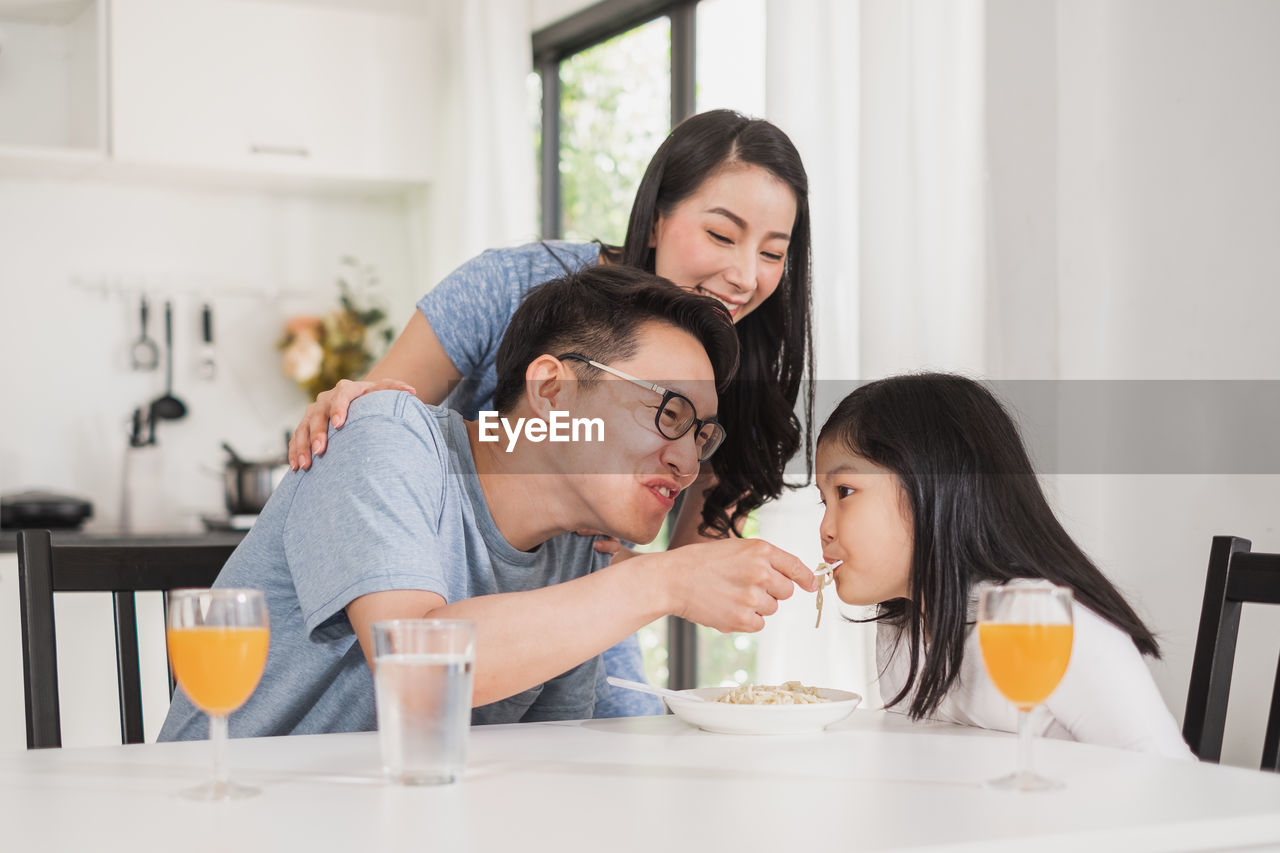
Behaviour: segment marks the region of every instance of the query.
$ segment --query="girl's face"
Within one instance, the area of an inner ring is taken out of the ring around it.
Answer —
[[[833,573],[837,595],[843,602],[856,605],[873,605],[892,599],[909,597],[909,580],[913,549],[912,519],[898,477],[887,470],[841,448],[832,442],[821,442],[818,447],[816,460],[817,482],[825,509],[819,532],[825,562],[844,561]]]
[[[776,291],[785,269],[791,231],[796,215],[796,199],[790,187],[765,169],[751,165],[736,164],[716,172],[667,215],[659,215],[652,229],[649,245],[655,249],[655,272],[683,288],[719,299],[737,323]]]

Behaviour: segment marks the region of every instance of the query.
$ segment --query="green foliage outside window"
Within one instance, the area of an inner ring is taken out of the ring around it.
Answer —
[[[570,240],[600,240],[617,246],[624,239],[631,205],[645,167],[670,128],[670,25],[665,16],[572,56],[561,63],[561,132],[559,165],[562,184],[563,235]]]

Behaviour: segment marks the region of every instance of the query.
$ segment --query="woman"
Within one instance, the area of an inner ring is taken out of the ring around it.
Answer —
[[[671,532],[669,548],[738,533],[748,513],[782,492],[784,464],[801,448],[801,428],[795,409],[805,371],[812,369],[808,180],[798,153],[786,135],[771,123],[723,109],[695,115],[676,127],[656,152],[637,190],[624,243],[621,247],[554,242],[486,252],[463,265],[419,301],[417,311],[391,348],[362,382],[344,381],[310,405],[289,446],[291,468],[308,468],[313,454],[324,453],[327,425],[341,427],[350,401],[372,390],[405,389],[429,403],[444,403],[470,418],[491,405],[494,355],[511,314],[528,288],[570,270],[598,263],[631,265],[659,274],[683,288],[716,297],[731,313],[739,334],[742,356],[739,374],[719,402],[719,419],[729,435],[681,506]],[[642,673],[638,645],[631,641],[605,654],[608,672],[634,679]],[[599,717],[655,709],[643,694],[602,697]],[[812,387],[803,396],[807,423],[812,423]],[[599,543],[600,550],[617,551],[617,543]]]

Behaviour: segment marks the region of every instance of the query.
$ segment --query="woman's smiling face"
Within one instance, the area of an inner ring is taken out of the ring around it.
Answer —
[[[886,469],[849,452],[830,440],[819,444],[816,457],[817,483],[825,509],[819,532],[824,560],[829,563],[844,561],[833,573],[838,597],[846,603],[866,606],[909,596],[913,541],[911,514],[898,477]]]
[[[655,272],[682,287],[716,298],[727,308],[736,324],[776,291],[785,270],[791,232],[796,216],[796,197],[788,185],[761,167],[735,162],[712,174],[698,189],[665,215],[659,214],[651,232],[650,246],[655,248]]]

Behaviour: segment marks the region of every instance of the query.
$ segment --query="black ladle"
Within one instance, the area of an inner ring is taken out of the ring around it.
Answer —
[[[172,374],[173,358],[172,335],[172,303],[166,300],[165,307],[165,365],[166,377],[165,394],[153,401],[150,405],[150,413],[151,419],[177,420],[185,417],[187,410],[186,404],[178,398],[172,394]]]

